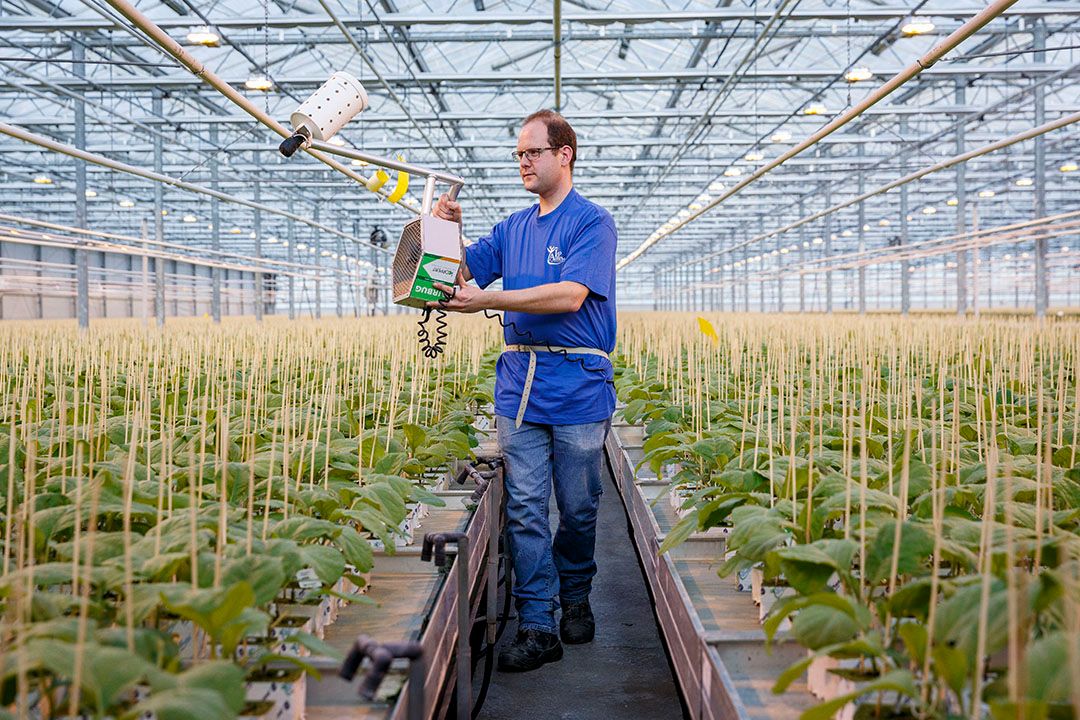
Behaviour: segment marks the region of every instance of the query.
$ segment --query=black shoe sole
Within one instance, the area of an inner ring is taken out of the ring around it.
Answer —
[[[545,652],[536,658],[525,664],[507,663],[500,657],[497,668],[501,672],[528,672],[539,668],[548,663],[555,662],[561,660],[563,656],[563,648],[560,644]]]

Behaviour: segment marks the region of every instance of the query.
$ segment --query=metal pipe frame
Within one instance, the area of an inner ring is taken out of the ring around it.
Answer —
[[[653,24],[658,23],[719,23],[727,21],[759,21],[762,15],[751,8],[724,7],[706,10],[645,12],[564,13],[561,20],[568,25],[582,24],[596,26]],[[425,14],[383,13],[377,19],[367,15],[350,15],[341,17],[342,23],[351,28],[373,28],[381,24],[397,27],[464,25],[522,25],[551,24],[554,18],[536,13],[482,13]],[[901,20],[911,16],[911,6],[895,5],[869,8],[819,8],[793,11],[789,15],[790,21],[841,21],[850,18],[856,22]],[[333,20],[312,15],[295,15],[283,18],[243,17],[215,18],[213,25],[221,29],[255,29],[266,26],[272,29],[306,28],[316,29],[333,27]],[[43,32],[109,30],[114,26],[105,20],[73,18],[39,19],[0,18],[0,31],[12,29]],[[1076,14],[1051,3],[1012,9],[1006,12],[1007,16],[1039,17]],[[933,8],[932,16],[961,20],[983,10],[983,5]],[[156,23],[163,29],[186,29],[197,23],[187,16],[160,20]]]
[[[0,122],[0,133],[50,150],[117,171],[192,192],[283,217],[306,224],[319,231],[338,235],[357,243],[370,244],[363,240],[343,233],[334,228],[323,225],[295,214],[243,199],[209,188],[146,170],[57,142],[43,136],[26,131],[6,123]],[[390,253],[386,248],[375,248],[384,253]]]
[[[620,257],[693,203],[704,206],[766,164],[741,159],[751,149],[774,159],[798,143],[767,141],[780,128],[803,140],[838,120],[835,109],[811,118],[800,113],[812,101],[834,109],[866,104],[893,69],[925,56],[967,26],[981,7],[788,8],[768,27],[777,5],[676,10],[676,0],[660,0],[657,12],[574,10],[556,24],[554,13],[470,11],[439,18],[398,11],[394,0],[365,0],[363,18],[340,12],[330,3],[262,9],[246,0],[222,11],[191,0],[141,9],[156,28],[180,41],[192,22],[211,24],[221,36],[220,49],[185,45],[181,50],[271,119],[287,117],[302,87],[321,83],[330,69],[354,67],[371,92],[372,110],[342,133],[349,147],[310,148],[364,176],[361,164],[405,151],[411,168],[457,168],[472,187],[464,232],[474,238],[525,202],[514,167],[504,160],[524,108],[550,103],[555,31],[561,31],[559,103],[580,134],[575,186],[587,197],[611,209],[621,232]],[[905,241],[913,245],[982,223],[998,227],[1068,209],[1080,174],[1057,173],[1057,168],[1080,158],[1080,142],[1071,131],[1049,133],[992,163],[977,159],[925,177],[899,219],[896,194],[864,195],[918,169],[1011,135],[1016,125],[1036,127],[1079,113],[1070,81],[1078,67],[1067,50],[1080,40],[1080,8],[1049,3],[1007,8],[966,43],[817,144],[828,154],[801,153],[724,201],[724,211],[696,219],[619,273],[620,301],[649,297],[638,272],[651,272],[663,286],[697,289],[669,300],[672,307],[708,309],[729,293],[696,288],[704,279],[743,278],[771,269],[790,274],[751,291],[754,310],[794,310],[797,276],[804,310],[823,310],[826,285],[807,286],[799,267],[819,267],[825,243],[805,245],[826,221],[819,216],[786,236],[776,233],[818,211],[827,188],[835,203],[855,196],[858,202],[834,210],[827,235],[833,258]],[[218,156],[217,191],[252,200],[259,182],[261,204],[309,217],[320,204],[322,225],[363,240],[372,225],[398,225],[401,211],[362,193],[345,193],[323,163],[273,161],[260,122],[173,55],[157,56],[161,43],[101,2],[45,19],[40,0],[32,0],[29,16],[0,17],[0,94],[13,125],[74,146],[76,106],[82,104],[83,151],[210,188],[211,157]],[[181,189],[140,185],[144,179],[12,141],[0,143],[5,170],[0,183],[11,213],[65,225],[77,224],[72,209],[85,205],[81,224],[136,237],[153,211],[152,242],[171,236],[212,259],[211,205],[218,205],[218,241],[234,253],[296,259],[296,242],[338,251],[324,266],[321,283],[341,276],[342,234],[327,243],[310,224]],[[1001,245],[966,249],[934,272],[931,302],[940,305],[942,272],[957,310],[986,307],[988,267],[1013,267]],[[910,308],[909,272],[921,262],[901,253],[888,274],[856,267],[833,278],[833,309],[880,309],[895,301],[880,286],[894,282]],[[1060,252],[1071,243],[1049,236],[1024,249],[1031,274],[1019,291],[1042,310],[1062,301]],[[930,15],[937,27],[930,36],[900,40],[899,21],[912,15]],[[80,75],[74,45],[58,42],[43,31],[87,24],[77,35],[85,65]],[[276,86],[264,95],[241,87],[248,69],[270,75]],[[867,65],[879,81],[847,85],[841,76],[849,66]],[[725,98],[695,136],[692,129],[715,97]],[[1014,302],[1011,281],[1003,282],[993,303]],[[705,261],[726,254],[734,269],[711,268]],[[656,185],[641,211],[632,210],[648,186]],[[224,133],[215,147],[206,142],[212,125]],[[116,199],[134,199],[136,208],[116,212]],[[51,188],[29,182],[40,173],[54,179]],[[337,284],[324,310],[339,311]],[[749,57],[744,76],[730,77],[741,59]],[[728,167],[742,169],[741,177],[720,178]],[[180,225],[184,214],[195,214],[200,223]],[[993,200],[976,199],[985,189],[998,192]],[[78,188],[77,165],[84,167],[85,184]],[[937,205],[937,215],[922,214],[923,205]]]
[[[868,199],[906,185],[927,175],[965,163],[973,159],[1024,141],[1040,137],[1048,133],[1080,122],[1080,113],[1074,113],[961,154],[952,157],[903,176],[885,185],[834,205],[830,204],[823,210],[795,221],[775,230],[753,237],[736,246],[720,251],[719,255],[729,253],[745,245],[748,246],[789,231],[820,219],[826,219],[838,211],[863,202]],[[702,256],[692,262],[707,262],[712,256]]]
[[[1013,4],[1017,0],[996,0],[927,52],[899,72],[866,98],[835,118],[809,137],[750,175],[697,212],[693,213],[665,234],[670,235],[720,204],[791,158],[816,144],[822,139],[847,124],[910,80],[932,66],[948,52],[975,33]],[[617,263],[617,269],[623,268],[643,253],[651,245],[643,243],[638,249],[626,256]]]

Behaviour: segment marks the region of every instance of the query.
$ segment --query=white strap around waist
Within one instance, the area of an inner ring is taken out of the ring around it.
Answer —
[[[567,347],[540,345],[511,344],[506,346],[505,350],[513,352],[529,352],[529,364],[521,398],[515,422],[515,428],[520,428],[527,406],[535,374],[536,364],[536,352],[551,352],[561,354],[585,354],[609,358],[608,353],[598,349],[585,347]]]

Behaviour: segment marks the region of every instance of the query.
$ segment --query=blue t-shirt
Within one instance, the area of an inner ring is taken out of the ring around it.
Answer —
[[[615,271],[617,232],[610,213],[572,190],[554,211],[540,217],[538,204],[518,212],[494,226],[490,234],[466,248],[466,265],[482,289],[501,276],[504,289],[513,290],[570,280],[586,286],[590,291],[578,312],[554,314],[505,313],[504,320],[515,324],[503,330],[506,344],[542,345],[545,341],[553,346],[593,348],[613,352],[616,338]],[[615,402],[612,365],[608,359],[594,355],[570,355],[574,362],[558,354],[538,351],[535,376],[524,418],[528,422],[558,425],[596,422],[611,417]],[[516,418],[530,358],[526,352],[505,352],[498,358],[494,405],[498,415]]]

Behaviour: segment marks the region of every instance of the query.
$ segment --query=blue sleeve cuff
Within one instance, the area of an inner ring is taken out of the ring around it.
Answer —
[[[489,248],[481,241],[465,248],[465,261],[470,273],[480,288],[485,288],[493,282],[498,276],[492,268],[492,255]]]

